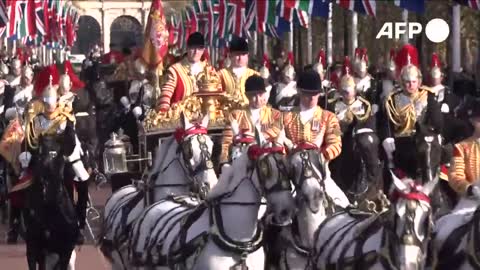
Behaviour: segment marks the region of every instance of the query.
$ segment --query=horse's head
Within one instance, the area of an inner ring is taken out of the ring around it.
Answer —
[[[268,207],[273,215],[269,218],[269,222],[279,225],[285,225],[290,224],[295,211],[295,206],[291,192],[291,186],[288,171],[288,164],[283,146],[277,142],[266,142],[261,133],[257,129],[256,134],[256,144],[251,145],[248,149],[248,157],[250,164],[249,166],[252,170],[252,182],[257,185],[267,200]]]
[[[417,123],[416,128],[416,133],[415,137],[417,154],[416,155],[417,171],[419,171],[423,183],[433,180],[436,175],[441,162],[441,143],[440,138],[436,132],[434,131],[427,125]]]
[[[393,181],[393,191],[391,196],[393,211],[395,215],[393,226],[396,236],[400,243],[398,260],[400,269],[422,269],[426,254],[432,228],[432,209],[429,196],[435,187],[438,181],[438,177],[423,186],[416,184],[414,180],[408,178],[404,179],[400,179],[392,173]]]
[[[254,135],[247,132],[242,132],[244,131],[240,130],[238,122],[234,119],[231,123],[231,127],[233,132],[233,142],[230,148],[230,157],[232,161],[234,160],[244,153],[245,153],[249,146],[250,146],[255,143],[255,137]]]
[[[213,143],[211,139],[207,134],[207,128],[209,120],[208,114],[202,119],[201,123],[192,124],[182,113],[182,127],[175,132],[174,136],[178,144],[177,152],[180,156],[180,160],[184,169],[186,170],[186,175],[191,178],[193,186],[193,191],[199,194],[203,198],[205,198],[206,194],[216,183],[217,179],[213,167],[213,163],[211,159],[212,155]]]
[[[325,187],[323,182],[326,176],[323,157],[318,151],[315,145],[308,145],[297,147],[292,153],[289,158],[290,162],[289,163],[291,170],[293,183],[297,193],[296,197],[299,204],[305,203],[312,213],[316,213],[321,209],[321,204],[326,202],[326,196]]]

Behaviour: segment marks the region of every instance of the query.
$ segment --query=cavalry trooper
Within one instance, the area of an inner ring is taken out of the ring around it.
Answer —
[[[449,184],[459,195],[464,196],[472,197],[476,200],[480,200],[480,184],[479,186],[480,177],[480,100],[476,99],[466,111],[466,116],[473,127],[473,132],[472,136],[454,145],[453,156],[449,173]]]
[[[86,209],[88,197],[88,185],[86,181],[91,177],[85,168],[81,158],[82,153],[81,144],[76,134],[74,127],[76,120],[73,113],[58,103],[58,83],[59,79],[49,75],[49,85],[44,87],[45,78],[38,78],[43,82],[35,85],[42,88],[36,89],[40,94],[40,99],[30,103],[26,117],[28,123],[26,123],[26,131],[25,152],[29,152],[32,157],[32,161],[29,167],[34,166],[39,160],[39,154],[38,144],[41,136],[43,142],[48,144],[47,148],[55,149],[59,147],[58,143],[61,143],[63,134],[69,126],[73,136],[75,146],[72,154],[66,158],[65,174],[64,177],[68,177],[70,171],[72,178],[65,178],[67,189],[73,199],[73,183],[70,181],[75,179],[75,184],[78,194],[78,201],[76,205],[76,211],[80,229],[84,228],[86,221]],[[50,71],[40,74],[44,77],[50,73],[59,75],[54,71],[56,67],[49,67]],[[83,233],[79,233],[78,243],[82,244],[84,240]]]
[[[117,68],[115,70],[113,75],[112,76],[111,81],[120,81],[127,82],[131,80],[134,76],[134,64],[132,52],[130,48],[123,48],[122,51],[123,59],[122,57],[122,62],[119,64],[115,62],[111,63],[112,62],[104,63],[105,64],[118,64]]]
[[[295,79],[296,74],[295,69],[292,64],[293,60],[293,55],[289,54],[287,65],[283,69],[281,75],[281,81],[276,84],[275,92],[271,94],[274,99],[274,107],[283,112],[290,111],[298,104],[298,100],[297,83]]]
[[[264,79],[260,76],[256,75],[251,75],[245,82],[245,93],[249,102],[248,109],[233,110],[229,115],[229,123],[226,127],[223,133],[222,146],[222,151],[220,159],[220,165],[231,162],[230,151],[231,146],[235,141],[231,123],[235,121],[238,125],[239,130],[243,133],[253,135],[255,132],[255,128],[262,132],[266,139],[276,139],[279,135],[282,129],[281,112],[272,108],[267,104],[268,98],[268,92],[267,92]]]
[[[383,104],[386,99],[391,93],[394,89],[399,88],[396,78],[397,70],[396,72],[395,55],[395,51],[392,47],[389,56],[385,64],[384,70],[380,77],[380,81],[377,87],[377,91],[378,95],[377,98],[378,104]]]
[[[200,60],[204,54],[205,48],[205,42],[204,37],[200,32],[195,32],[188,37],[187,44],[187,55],[180,61],[170,66],[167,71],[165,83],[161,86],[161,93],[156,95],[158,97],[156,107],[157,110],[162,111],[166,111],[174,104],[180,102],[187,97],[198,91],[197,82],[197,77],[199,73],[203,71],[208,62]]]
[[[6,89],[5,104],[5,110],[12,108],[16,108],[20,116],[22,116],[27,104],[32,98],[34,96],[33,89],[33,83],[34,73],[31,67],[27,65],[22,68],[20,79],[20,83],[17,85]]]
[[[372,104],[376,104],[375,94],[376,90],[375,82],[372,76],[368,72],[368,57],[366,48],[356,48],[355,52],[354,65],[353,70],[355,75],[355,79],[356,89],[357,93],[371,102]]]
[[[320,50],[317,57],[317,61],[313,66],[313,70],[317,72],[322,80],[322,84],[323,92],[320,97],[320,100],[319,105],[326,110],[329,105],[329,99],[331,103],[332,102],[334,101],[336,91],[331,81],[325,78],[326,61],[326,57],[324,49]]]
[[[422,74],[418,67],[418,54],[416,48],[407,43],[401,50],[396,58],[397,68],[400,69],[400,76],[401,88],[394,90],[386,99],[380,118],[380,122],[379,131],[385,153],[388,160],[389,167],[398,169],[408,176],[414,178],[418,177],[418,165],[417,161],[419,157],[417,149],[417,135],[432,136],[437,137],[442,130],[443,124],[443,119],[437,102],[433,93],[426,87],[422,85]],[[421,127],[425,127],[422,129],[417,129]],[[432,143],[432,150],[434,146]]]
[[[15,59],[11,60],[10,69],[10,73],[6,78],[6,79],[8,83],[11,87],[15,87],[20,84],[21,78],[22,64],[20,59],[14,58]]]
[[[331,163],[332,173],[333,177],[343,190],[347,191],[353,201],[361,202],[366,198],[372,200],[377,196],[377,190],[383,189],[379,180],[381,172],[379,164],[378,151],[379,140],[376,134],[376,123],[371,104],[367,100],[362,97],[357,95],[355,86],[355,79],[350,73],[348,57],[344,64],[344,75],[340,78],[339,92],[341,96],[335,103],[333,110],[338,118],[342,134],[342,153]]]
[[[245,83],[248,78],[253,75],[258,75],[259,73],[252,69],[248,68],[249,57],[248,53],[249,49],[247,41],[243,38],[235,36],[230,44],[229,51],[230,56],[231,60],[231,66],[220,70],[219,75],[222,83],[222,87],[224,91],[229,96],[234,98],[244,104],[248,104],[248,99],[245,93]]]

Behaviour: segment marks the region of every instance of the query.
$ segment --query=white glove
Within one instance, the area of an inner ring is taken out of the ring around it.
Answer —
[[[388,137],[390,138],[386,138],[382,143],[382,145],[384,149],[387,154],[391,154],[396,150],[395,147],[395,142],[394,138]]]
[[[122,96],[120,100],[121,104],[127,109],[128,109],[130,105],[130,101],[129,100],[126,96]]]
[[[376,104],[373,104],[371,108],[372,112],[372,114],[376,114],[378,112],[379,108],[380,107]]]
[[[472,186],[471,189],[471,193],[472,197],[473,197],[478,200],[480,200],[480,187],[476,186]]]
[[[19,163],[20,161],[21,168],[23,169],[27,168],[30,162],[32,155],[28,152],[22,152],[18,157]]]
[[[441,112],[444,113],[449,113],[450,111],[449,105],[445,103],[443,103],[441,107]]]
[[[133,114],[136,119],[137,119],[141,116],[142,112],[142,111],[141,107],[137,106],[132,110],[132,112]]]

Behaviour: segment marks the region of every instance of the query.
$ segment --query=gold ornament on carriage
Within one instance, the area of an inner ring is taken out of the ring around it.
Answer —
[[[223,91],[220,77],[212,66],[206,65],[203,71],[197,75],[196,80],[198,91],[187,97],[182,101],[172,105],[168,111],[164,112],[158,112],[153,109],[148,112],[144,124],[145,130],[149,131],[158,130],[164,130],[168,132],[180,126],[180,117],[182,112],[188,118],[190,122],[199,122],[207,113],[209,116],[209,123],[208,128],[217,129],[225,126],[228,113],[233,109],[242,107],[241,103],[230,97]]]

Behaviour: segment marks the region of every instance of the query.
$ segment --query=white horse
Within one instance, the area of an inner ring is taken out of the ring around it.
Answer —
[[[314,235],[320,225],[325,219],[336,211],[336,205],[329,193],[335,198],[342,198],[343,202],[349,202],[346,196],[338,187],[331,189],[327,193],[326,182],[331,181],[330,186],[337,185],[331,180],[326,179],[328,176],[325,169],[325,163],[321,154],[314,150],[304,150],[298,149],[293,152],[289,159],[293,174],[293,182],[295,189],[295,198],[297,209],[296,216],[291,226],[284,228],[281,233],[282,243],[287,243],[279,245],[281,250],[280,253],[279,265],[280,269],[306,269],[308,265],[309,256],[313,246]],[[343,209],[341,206],[337,209]]]
[[[205,116],[201,124],[191,124],[186,117],[182,117],[183,127],[177,131],[176,135],[160,145],[157,151],[153,168],[148,177],[153,183],[147,183],[147,190],[130,185],[124,187],[112,195],[106,203],[102,233],[100,240],[101,249],[104,254],[112,263],[113,269],[123,269],[128,262],[126,257],[127,249],[126,243],[132,224],[141,214],[145,208],[147,196],[151,197],[154,202],[170,196],[185,195],[192,193],[205,195],[209,188],[216,184],[217,178],[210,159],[213,147],[213,143],[207,134],[208,116]]]
[[[321,224],[316,234],[314,248],[311,258],[311,262],[315,269],[391,269],[412,270],[423,269],[430,237],[432,222],[432,210],[430,204],[430,200],[428,196],[438,182],[438,176],[423,187],[415,185],[413,180],[409,179],[399,180],[392,172],[393,182],[392,204],[389,209],[378,214],[360,211],[353,209],[337,213],[330,217]]]
[[[480,269],[480,198],[473,198],[463,197],[452,212],[438,219],[435,225],[435,232],[432,241],[433,269],[459,269],[461,270]],[[475,185],[480,187],[480,182]]]
[[[284,155],[280,153],[283,147],[259,147],[260,143],[249,147],[248,154],[243,154],[234,160],[232,165],[224,167],[219,183],[210,193],[205,203],[196,207],[189,207],[187,203],[170,200],[159,202],[152,206],[145,212],[156,216],[155,225],[145,224],[142,217],[135,225],[131,239],[132,255],[138,264],[145,266],[156,266],[156,269],[172,269],[183,266],[187,269],[208,270],[241,269],[264,269],[264,255],[262,245],[263,227],[258,218],[262,197],[265,196],[274,219],[283,222],[289,222],[293,213],[293,202],[290,183],[286,170],[287,166]]]

